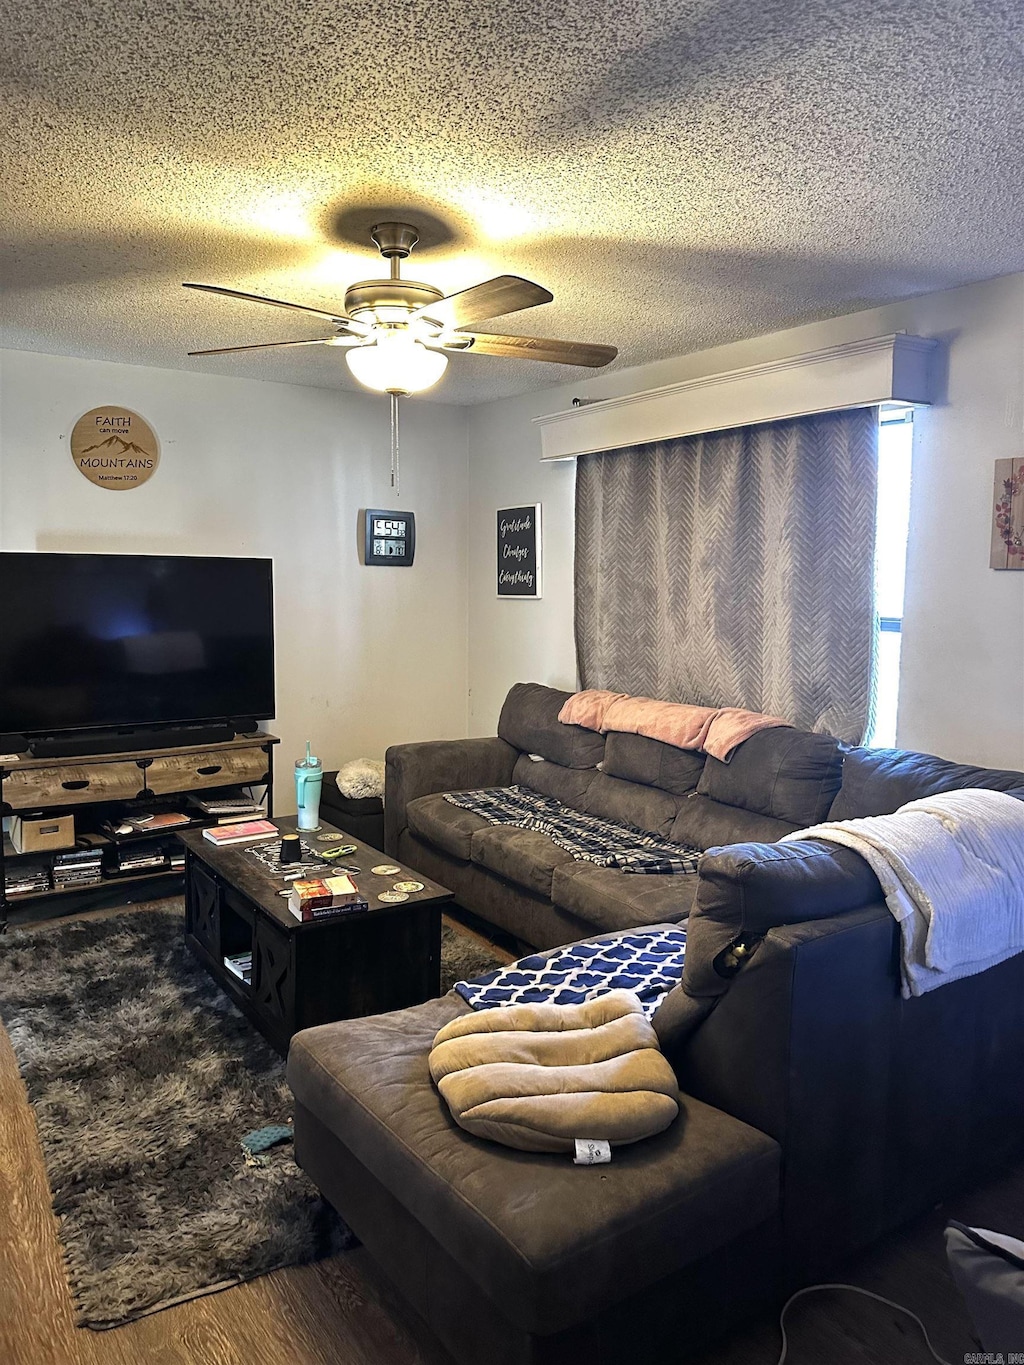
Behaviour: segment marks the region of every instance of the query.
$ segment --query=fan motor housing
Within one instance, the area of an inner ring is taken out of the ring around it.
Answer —
[[[358,282],[345,290],[344,313],[357,318],[363,313],[384,309],[397,308],[408,312],[425,305],[439,301],[444,296],[439,289],[424,283],[402,280],[385,279]]]

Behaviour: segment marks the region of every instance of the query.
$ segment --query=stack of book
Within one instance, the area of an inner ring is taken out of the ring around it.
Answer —
[[[59,853],[55,856],[53,866],[53,882],[56,889],[61,889],[91,884],[102,880],[102,852],[98,849],[84,849],[84,850]]]
[[[340,875],[325,878],[300,880],[293,882],[288,902],[289,908],[297,919],[306,922],[345,913],[368,911],[368,902],[349,875]]]
[[[168,865],[167,856],[163,850],[152,846],[144,847],[121,846],[117,851],[116,871],[120,874],[127,874],[155,870],[165,870]]]
[[[225,956],[223,960],[226,968],[247,985],[251,985],[252,977],[252,951]]]
[[[4,886],[5,894],[9,896],[49,890],[51,885],[49,872],[47,867],[10,865],[5,869]]]
[[[208,799],[193,797],[189,799],[193,806],[206,817],[212,818],[220,825],[249,821],[264,815],[264,804],[247,799]]]

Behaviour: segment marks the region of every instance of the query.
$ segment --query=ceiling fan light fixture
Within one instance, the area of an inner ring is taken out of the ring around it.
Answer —
[[[446,370],[448,362],[447,356],[435,350],[429,350],[405,331],[389,330],[380,334],[374,344],[361,346],[346,352],[345,358],[351,372],[359,383],[375,391],[403,394],[421,393],[436,384]]]

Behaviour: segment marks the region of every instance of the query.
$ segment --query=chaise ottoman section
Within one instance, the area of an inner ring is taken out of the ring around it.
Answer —
[[[535,1337],[556,1334],[600,1316],[609,1306],[689,1267],[775,1219],[779,1193],[779,1148],[772,1138],[684,1094],[679,1118],[664,1134],[615,1151],[610,1165],[578,1168],[566,1157],[516,1152],[472,1137],[456,1126],[430,1080],[426,1061],[436,1029],[469,1007],[451,994],[416,1008],[309,1030],[293,1038],[287,1073],[296,1098],[296,1158],[387,1267],[388,1247],[377,1246],[363,1191],[349,1199],[337,1179],[338,1161],[353,1158],[481,1293],[498,1318]]]

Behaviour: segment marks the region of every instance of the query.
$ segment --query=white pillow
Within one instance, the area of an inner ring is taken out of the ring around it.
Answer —
[[[337,787],[341,794],[348,799],[357,799],[383,796],[384,790],[385,766],[383,761],[363,758],[350,761],[339,769],[336,780]]]

